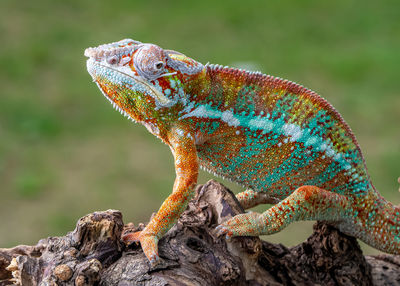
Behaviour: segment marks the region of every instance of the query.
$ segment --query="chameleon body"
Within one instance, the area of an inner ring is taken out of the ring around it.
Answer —
[[[136,122],[143,124],[153,134],[170,146],[175,162],[176,178],[172,192],[143,231],[125,234],[122,239],[127,243],[140,242],[145,254],[153,265],[159,261],[157,242],[171,228],[185,208],[192,195],[197,179],[199,167],[244,186],[247,190],[236,196],[244,208],[250,208],[261,203],[275,203],[272,207],[262,214],[251,212],[236,216],[217,227],[217,234],[228,237],[244,235],[254,236],[278,232],[291,222],[301,220],[319,220],[328,222],[346,234],[353,236],[382,251],[400,255],[400,209],[384,199],[376,190],[370,180],[360,148],[351,130],[336,110],[325,100],[312,91],[292,82],[260,73],[208,64],[204,65],[178,52],[163,49],[155,45],[127,39],[121,41],[86,49],[88,71],[104,95],[120,112]]]

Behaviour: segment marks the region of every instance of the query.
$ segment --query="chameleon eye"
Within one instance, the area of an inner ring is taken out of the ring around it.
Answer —
[[[119,62],[119,58],[115,55],[114,56],[108,57],[107,60],[106,60],[108,64],[113,65],[117,64]]]
[[[162,61],[158,61],[160,62],[155,63],[155,68],[159,70],[163,68],[164,67],[164,63]]]
[[[155,45],[150,44],[146,44],[139,49],[135,54],[133,60],[134,66],[138,74],[148,80],[154,80],[158,78],[163,74],[165,65],[165,55],[163,50],[159,47]]]

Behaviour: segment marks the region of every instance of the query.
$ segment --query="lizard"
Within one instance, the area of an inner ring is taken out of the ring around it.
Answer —
[[[122,239],[126,244],[139,243],[152,266],[159,263],[158,241],[175,223],[193,195],[200,168],[241,185],[246,189],[236,196],[243,208],[248,209],[260,204],[269,203],[274,204],[263,213],[249,212],[237,215],[216,227],[217,237],[254,236],[277,233],[293,221],[316,220],[327,222],[346,234],[357,238],[375,248],[388,253],[400,254],[400,208],[383,198],[371,182],[361,150],[353,132],[342,117],[330,103],[311,90],[293,82],[265,74],[211,64],[203,64],[181,53],[130,39],[120,41],[86,49],[87,69],[93,80],[106,98],[126,117],[145,126],[149,131],[169,146],[173,154],[176,176],[172,192],[163,203],[158,211],[143,230],[123,234]]]

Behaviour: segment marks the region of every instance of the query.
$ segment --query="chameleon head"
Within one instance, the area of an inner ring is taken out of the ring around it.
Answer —
[[[87,70],[103,93],[121,113],[139,122],[146,122],[160,115],[162,111],[175,106],[184,99],[185,93],[182,82],[189,76],[199,73],[204,69],[203,65],[177,52],[162,49],[156,45],[143,43],[130,39],[126,39],[118,42],[103,45],[85,50],[85,56],[90,57],[87,61]]]

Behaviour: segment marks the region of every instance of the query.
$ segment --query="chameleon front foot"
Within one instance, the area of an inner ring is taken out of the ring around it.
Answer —
[[[130,233],[126,233],[122,235],[122,241],[128,246],[133,244],[134,243],[140,243],[143,251],[145,255],[148,259],[151,265],[151,267],[155,267],[156,265],[160,263],[160,258],[158,254],[158,238],[154,235],[148,233],[144,230],[142,231],[138,231]]]
[[[260,233],[259,222],[260,214],[253,212],[242,214],[237,215],[221,224],[216,228],[216,235],[219,236],[225,235],[226,239],[229,239],[234,236],[258,236]]]
[[[140,233],[143,231],[138,231],[134,232],[126,233],[122,234],[121,238],[125,245],[129,246],[133,244],[134,243],[139,244],[140,242]]]

